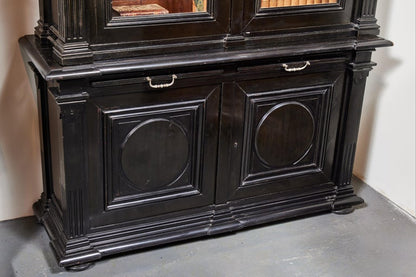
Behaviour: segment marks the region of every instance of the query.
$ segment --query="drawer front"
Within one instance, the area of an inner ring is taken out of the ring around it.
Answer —
[[[157,89],[150,91],[92,98],[88,105],[89,147],[90,208],[91,212],[90,221],[92,228],[190,208],[213,204],[214,199],[216,156],[218,129],[218,119],[220,86],[206,86],[176,89]]]
[[[331,177],[343,92],[344,76],[345,72],[343,63],[337,63],[330,66],[324,66],[307,70],[302,74],[296,73],[280,74],[276,77],[267,77],[246,81],[242,80],[224,87],[224,97],[222,106],[221,137],[230,137],[227,143],[220,142],[219,170],[229,164],[228,174],[218,174],[218,183],[217,202],[222,202],[256,196],[278,193],[289,193],[293,195],[317,192],[321,189],[330,190],[335,187]],[[263,76],[272,76],[265,72]]]

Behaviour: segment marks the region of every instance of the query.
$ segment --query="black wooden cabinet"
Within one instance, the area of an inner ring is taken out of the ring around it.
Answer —
[[[377,47],[390,46],[391,42],[377,36],[379,28],[374,17],[376,0],[287,0],[254,1],[184,0],[172,2],[164,0],[40,0],[40,19],[34,36],[25,36],[19,41],[29,74],[34,76],[39,113],[44,191],[34,210],[40,221],[45,225],[60,266],[70,267],[86,264],[108,255],[165,243],[236,230],[252,225],[325,211],[346,212],[364,200],[355,195],[350,184],[366,77],[375,64],[371,60],[371,54]]]

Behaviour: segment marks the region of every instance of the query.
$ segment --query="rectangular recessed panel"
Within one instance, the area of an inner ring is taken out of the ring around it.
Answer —
[[[325,140],[329,122],[328,117],[332,94],[331,86],[313,88],[280,90],[259,94],[247,95],[249,103],[246,113],[246,119],[247,125],[244,145],[242,174],[241,186],[250,186],[262,179],[273,180],[280,178],[285,178],[310,171],[321,170],[324,157],[323,152],[319,150],[326,144]]]
[[[187,196],[201,193],[199,180],[200,156],[202,131],[204,124],[202,120],[203,112],[203,104],[199,102],[191,105],[141,110],[142,109],[111,112],[105,112],[105,118],[104,133],[106,141],[106,170],[107,174],[106,183],[107,209],[112,209]]]

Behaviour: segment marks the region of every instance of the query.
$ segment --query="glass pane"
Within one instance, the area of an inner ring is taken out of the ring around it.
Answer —
[[[123,17],[130,16],[161,15],[175,13],[203,12],[207,11],[207,0],[112,0],[112,7],[114,16],[121,16]]]
[[[265,8],[284,7],[300,6],[309,5],[316,5],[329,4],[336,3],[339,1],[337,0],[261,0],[261,8]]]

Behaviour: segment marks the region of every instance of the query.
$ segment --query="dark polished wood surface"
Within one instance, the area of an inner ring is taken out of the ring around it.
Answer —
[[[377,47],[390,46],[391,42],[377,36],[379,29],[375,17],[376,0],[342,0],[335,4],[305,6],[260,10],[255,1],[212,1],[206,13],[141,17],[122,19],[111,15],[111,1],[94,1],[40,0],[41,17],[34,36],[25,36],[19,40],[25,64],[36,77],[44,185],[43,195],[34,206],[36,214],[47,230],[60,266],[68,267],[94,261],[108,255],[161,244],[236,230],[263,223],[326,211],[345,212],[363,200],[355,195],[350,184],[366,77],[375,64],[371,60],[371,54]]]

